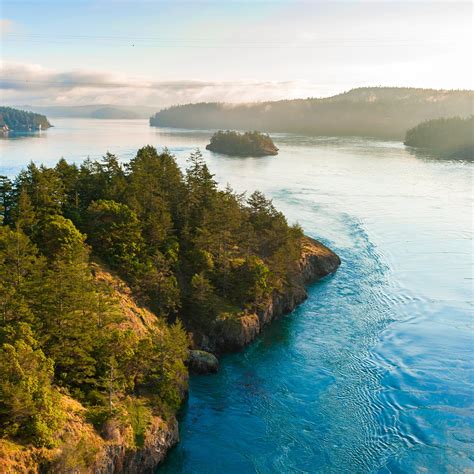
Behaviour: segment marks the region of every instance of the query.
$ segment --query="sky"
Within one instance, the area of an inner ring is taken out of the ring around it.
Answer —
[[[56,105],[111,104],[166,106],[179,103],[210,101],[236,102],[330,96],[356,87],[377,86],[401,86],[454,89],[473,89],[473,3],[427,1],[375,1],[215,0],[191,1],[169,0],[0,0],[0,100],[3,104]]]

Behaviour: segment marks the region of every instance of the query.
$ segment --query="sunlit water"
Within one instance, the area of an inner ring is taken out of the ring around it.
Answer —
[[[358,138],[310,138],[275,134],[274,139],[281,152],[274,158],[229,158],[204,151],[211,132],[153,129],[144,121],[55,120],[56,127],[33,137],[0,139],[1,162],[0,174],[14,175],[30,160],[51,165],[61,157],[78,162],[89,156],[96,159],[109,150],[125,160],[131,158],[138,147],[148,144],[171,149],[183,167],[190,152],[199,146],[220,184],[230,183],[237,191],[262,189],[291,222],[298,221],[308,234],[321,240],[340,254],[343,263],[335,275],[311,287],[308,300],[290,315],[273,323],[257,341],[241,353],[225,356],[218,375],[192,377],[189,401],[183,410],[180,426],[181,440],[159,472],[172,473],[313,473],[474,472],[474,404],[472,284],[472,163],[441,161],[411,152],[400,143]]]

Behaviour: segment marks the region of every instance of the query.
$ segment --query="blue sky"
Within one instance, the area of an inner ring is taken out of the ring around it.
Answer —
[[[369,2],[351,1],[246,1],[68,0],[1,0],[1,62],[0,82],[3,103],[71,104],[98,103],[133,103],[159,105],[201,100],[240,101],[329,95],[355,87],[373,85],[397,85],[442,88],[472,88],[472,3],[388,1]]]

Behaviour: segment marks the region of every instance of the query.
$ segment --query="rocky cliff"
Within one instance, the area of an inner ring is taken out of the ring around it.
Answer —
[[[232,352],[240,350],[254,340],[266,325],[274,319],[290,312],[307,298],[306,285],[317,281],[322,278],[335,272],[341,263],[340,258],[328,248],[316,240],[305,237],[302,247],[302,253],[299,265],[299,273],[292,285],[283,292],[274,292],[258,311],[251,313],[247,312],[235,317],[228,317],[217,321],[209,335],[201,338],[198,344],[202,349],[216,353]]]

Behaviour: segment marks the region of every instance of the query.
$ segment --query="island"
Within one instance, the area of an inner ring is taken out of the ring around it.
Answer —
[[[456,117],[446,118],[442,118],[426,121],[407,131],[404,144],[412,147],[424,149],[437,153],[443,157],[466,160],[474,160],[474,115],[467,118]]]
[[[172,154],[146,145],[125,165],[109,152],[100,161],[87,160],[78,166],[62,159],[53,167],[30,165],[14,180],[0,176],[0,300],[3,306],[0,333],[0,472],[70,472],[123,473],[153,472],[179,438],[177,412],[187,395],[189,370],[200,373],[219,371],[218,357],[225,352],[238,351],[253,340],[275,318],[291,311],[307,297],[306,285],[335,272],[341,263],[339,257],[323,244],[305,235],[299,225],[290,225],[283,214],[258,190],[246,197],[218,185],[199,151],[193,152],[183,173]]]
[[[210,142],[205,149],[215,152],[235,156],[245,156],[258,157],[278,154],[278,149],[274,144],[271,138],[267,134],[263,134],[257,131],[240,133],[235,131],[224,131],[220,130],[211,137]]]
[[[11,131],[16,132],[26,132],[44,130],[52,126],[49,122],[46,116],[40,114],[17,109],[9,107],[0,107],[0,129],[3,133],[7,133]]]

